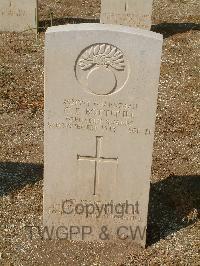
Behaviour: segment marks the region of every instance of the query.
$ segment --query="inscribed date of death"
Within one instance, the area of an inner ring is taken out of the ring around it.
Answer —
[[[63,105],[63,112],[64,114],[63,121],[47,123],[49,128],[73,128],[87,130],[92,131],[96,131],[101,129],[115,133],[120,127],[125,128],[129,133],[134,134],[140,134],[149,135],[151,134],[151,130],[147,128],[140,129],[135,126],[135,115],[138,108],[138,104],[127,104],[119,102],[120,103],[102,102],[94,102],[75,99],[65,99]]]

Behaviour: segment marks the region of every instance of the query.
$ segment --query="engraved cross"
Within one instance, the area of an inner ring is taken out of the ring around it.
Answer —
[[[118,158],[106,158],[101,155],[102,147],[102,143],[103,137],[99,136],[97,136],[96,139],[96,152],[95,156],[85,156],[77,155],[77,160],[82,161],[87,160],[85,161],[95,162],[95,167],[94,180],[94,184],[93,195],[96,195],[96,191],[97,183],[98,183],[100,174],[99,167],[101,163],[118,163]]]

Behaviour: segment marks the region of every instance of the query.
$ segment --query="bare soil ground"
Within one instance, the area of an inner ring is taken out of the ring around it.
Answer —
[[[22,33],[0,33],[0,145],[1,149],[0,158],[0,202],[1,206],[0,217],[1,224],[0,243],[0,265],[93,265],[122,265],[200,265],[200,111],[200,32],[196,23],[200,23],[200,0],[154,0],[153,24],[157,25],[151,29],[164,33],[164,40],[158,104],[151,184],[148,230],[148,246],[145,250],[138,248],[127,242],[105,243],[76,243],[72,241],[42,241],[36,231],[31,241],[26,226],[41,226],[42,216],[43,156],[43,72],[44,32],[40,33],[37,41],[34,34]],[[100,10],[100,1],[87,0],[39,0],[40,21],[49,20],[49,10],[53,11],[53,16],[58,19],[68,16],[80,18],[98,18]]]

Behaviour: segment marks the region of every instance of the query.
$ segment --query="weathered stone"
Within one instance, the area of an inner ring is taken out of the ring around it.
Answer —
[[[117,24],[135,27],[137,27],[150,30],[151,26],[151,22],[152,8],[153,0],[101,0],[101,23],[110,24]]]
[[[1,0],[0,3],[0,31],[20,31],[33,30],[37,32],[37,0]]]
[[[77,240],[104,240],[101,231],[107,227],[109,235],[109,240],[128,237],[137,243],[145,245],[151,169],[157,96],[162,46],[162,36],[155,33],[129,27],[98,24],[81,24],[53,27],[48,29],[46,35],[45,62],[45,171],[44,194],[44,225],[49,227],[50,232],[54,225],[53,237]],[[68,228],[68,234],[64,234]]]

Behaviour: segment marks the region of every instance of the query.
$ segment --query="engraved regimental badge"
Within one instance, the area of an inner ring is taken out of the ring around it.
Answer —
[[[95,44],[88,47],[81,52],[77,59],[75,67],[76,77],[79,83],[90,93],[97,95],[109,95],[117,92],[121,90],[124,86],[128,79],[129,73],[129,69],[128,62],[123,53],[120,49],[110,44],[103,43],[101,44]]]

